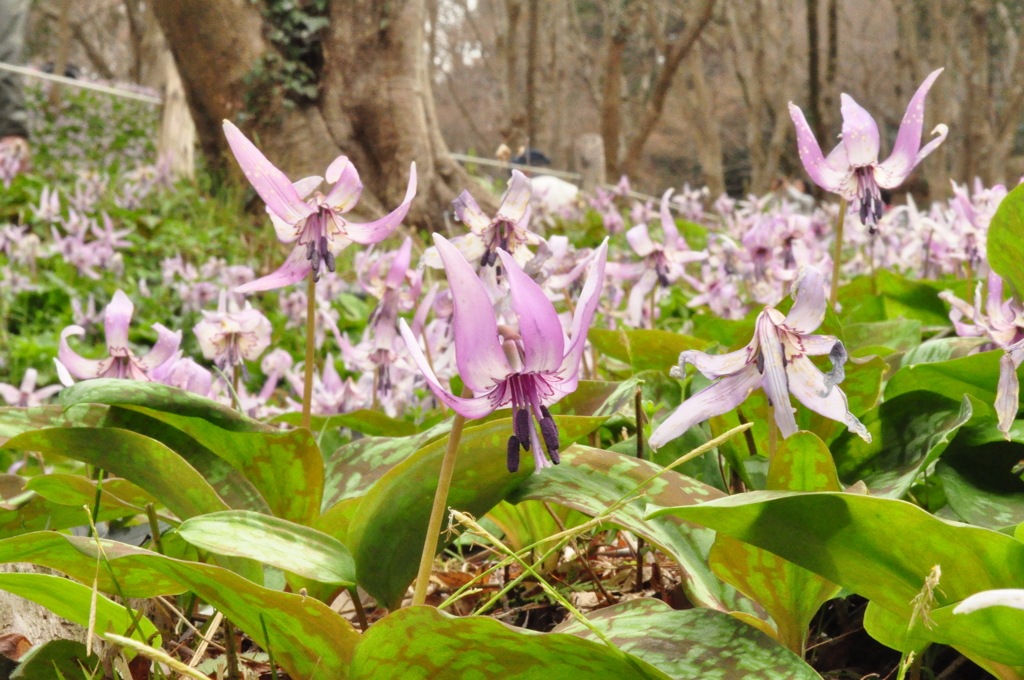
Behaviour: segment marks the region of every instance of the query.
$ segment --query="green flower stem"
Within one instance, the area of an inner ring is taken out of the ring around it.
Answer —
[[[447,499],[455,467],[458,449],[466,418],[460,414],[456,413],[449,436],[436,490],[417,576],[412,605],[421,605],[425,603],[427,588],[437,547],[438,539],[444,514],[447,507]],[[472,396],[468,388],[463,388],[462,397]]]
[[[311,429],[311,409],[315,346],[315,319],[316,307],[315,292],[316,282],[312,270],[308,278],[307,297],[306,350],[304,373],[304,383],[301,426],[307,429]]]
[[[829,304],[835,310],[838,294],[840,271],[842,255],[843,237],[843,229],[848,203],[845,199],[840,202],[840,208],[836,227],[833,260],[833,266]]]

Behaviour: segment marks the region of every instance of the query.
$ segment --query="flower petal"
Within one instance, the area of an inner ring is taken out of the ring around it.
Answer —
[[[174,355],[180,344],[182,337],[181,331],[172,332],[161,324],[155,322],[151,327],[158,332],[157,341],[149,352],[143,357],[135,361],[143,371],[148,371],[161,365]]]
[[[685,376],[685,364],[691,364],[705,377],[712,380],[738,372],[749,363],[753,364],[752,357],[757,347],[756,335],[754,341],[745,348],[729,353],[717,355],[710,355],[697,350],[687,350],[680,353],[677,366],[671,369],[673,376],[682,380]]]
[[[841,96],[841,110],[843,119],[842,132],[842,140],[850,165],[854,167],[863,167],[877,163],[880,144],[879,131],[876,123],[872,116],[844,92]]]
[[[741,404],[758,386],[762,378],[752,363],[737,373],[724,378],[695,394],[685,401],[667,418],[658,427],[652,434],[648,444],[655,449],[682,435],[691,427],[712,417],[729,412]]]
[[[350,211],[356,204],[361,196],[363,185],[357,170],[348,158],[340,155],[329,167],[327,171],[327,181],[334,185],[325,199],[326,204],[336,212],[343,213]]]
[[[570,335],[571,340],[565,352],[565,357],[562,363],[563,378],[568,379],[569,372],[576,376],[585,347],[587,332],[593,319],[604,285],[604,276],[608,245],[607,237],[599,247],[592,262],[585,282],[579,297],[573,318]]]
[[[554,307],[541,287],[526,274],[506,251],[498,248],[497,252],[502,261],[511,293],[511,302],[519,323],[519,333],[522,338],[525,352],[524,371],[548,372],[557,370],[563,361],[565,349],[565,340],[560,321]]]
[[[469,192],[464,190],[452,203],[456,219],[462,222],[469,228],[472,233],[478,236],[482,235],[489,226],[491,221],[482,210]]]
[[[688,250],[688,245],[685,239],[681,238],[670,208],[670,198],[673,192],[671,188],[665,191],[661,199],[660,210],[660,217],[664,238],[664,242],[666,249],[673,250]]]
[[[650,237],[648,229],[646,224],[639,224],[626,232],[626,238],[630,246],[639,257],[646,257],[657,250],[657,246]]]
[[[410,177],[405,197],[402,203],[397,208],[387,215],[373,222],[361,224],[346,222],[345,227],[345,236],[354,242],[364,245],[380,242],[388,236],[400,224],[407,214],[412,201],[416,193],[417,183],[417,176],[415,162],[412,162],[410,170]]]
[[[792,358],[786,369],[790,393],[807,408],[827,418],[846,424],[849,429],[863,438],[867,442],[871,442],[871,435],[859,420],[849,412],[847,399],[844,393],[837,387],[827,388],[824,376],[805,355]]]
[[[106,361],[87,359],[81,356],[71,349],[67,341],[68,336],[80,336],[85,335],[85,330],[79,326],[73,325],[65,328],[61,333],[57,359],[68,371],[71,375],[82,380],[96,378],[104,370]]]
[[[496,407],[488,395],[470,398],[464,398],[455,396],[443,389],[432,370],[417,341],[404,319],[399,319],[399,330],[414,361],[426,379],[428,385],[438,399],[466,418],[481,418],[493,412]]]
[[[433,238],[446,271],[454,306],[454,335],[456,350],[456,360],[462,381],[476,393],[486,392],[512,372],[501,346],[493,306],[484,286],[472,268],[455,248],[439,234],[434,233]]]
[[[527,214],[532,192],[532,187],[529,179],[519,170],[513,170],[511,179],[508,184],[508,190],[495,216],[495,221],[502,220],[517,224],[523,221]]]
[[[115,293],[110,304],[106,307],[104,315],[104,325],[107,348],[128,348],[128,330],[134,309],[134,305],[123,291],[119,289]]]
[[[323,182],[323,178],[318,176],[310,176],[293,183],[293,186],[300,199],[305,199]],[[275,214],[268,209],[271,215]]]
[[[299,224],[291,224],[282,219],[268,209],[267,212],[274,228],[276,236],[280,242],[287,244],[293,243],[300,235],[306,223],[306,219],[300,220]]]
[[[658,283],[658,277],[657,272],[653,269],[647,269],[637,282],[633,285],[629,295],[627,306],[627,323],[634,327],[639,327],[642,321],[644,308],[648,295],[654,290]]]
[[[394,256],[385,281],[386,285],[393,289],[398,288],[404,279],[409,267],[411,259],[411,255],[412,241],[411,237],[406,237],[402,245]]]
[[[311,270],[310,261],[306,259],[306,247],[298,246],[292,252],[281,266],[275,272],[251,282],[239,286],[234,289],[234,293],[243,294],[282,288],[300,281],[308,275]]]
[[[1010,346],[1000,359],[1000,369],[996,397],[994,404],[998,419],[998,429],[1003,433],[1005,438],[1009,440],[1009,431],[1016,417],[1019,407],[1019,382],[1016,371],[1024,357],[1024,341]]]
[[[1003,606],[1024,610],[1024,589],[994,589],[978,592],[968,597],[959,603],[953,610],[953,614],[968,614],[977,610],[997,606]]]
[[[314,210],[301,200],[294,186],[281,171],[269,162],[266,158],[242,133],[236,126],[226,119],[223,123],[224,132],[230,147],[246,177],[269,208],[282,219],[293,224],[312,214]]]
[[[786,329],[798,334],[809,334],[818,328],[824,320],[826,314],[827,304],[823,274],[813,267],[807,266],[802,268],[795,285],[793,295],[794,303],[783,323]]]
[[[21,391],[12,385],[5,383],[0,383],[0,396],[4,399],[7,404],[14,406],[19,406],[21,399]]]
[[[931,87],[943,69],[940,68],[929,75],[920,86],[911,100],[902,120],[892,152],[888,158],[877,167],[874,174],[877,183],[884,188],[893,188],[900,185],[918,163],[943,141],[949,132],[945,125],[938,125],[933,132],[940,136],[927,145],[924,149],[920,149],[925,110],[925,99]]]
[[[783,347],[774,324],[767,313],[763,312],[758,316],[755,332],[758,336],[763,362],[762,386],[774,409],[776,422],[783,437],[787,438],[797,431],[793,410],[789,397],[789,388],[783,353]]]
[[[789,109],[791,118],[795,125],[798,144],[798,151],[802,162],[811,180],[827,191],[834,192],[841,186],[848,172],[848,168],[838,168],[831,165],[824,158],[820,147],[800,108],[790,102]]]
[[[62,385],[68,387],[74,385],[74,380],[67,368],[60,360],[55,357],[53,359],[59,380]]]

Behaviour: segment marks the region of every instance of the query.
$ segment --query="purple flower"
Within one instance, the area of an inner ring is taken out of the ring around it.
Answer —
[[[272,324],[259,310],[253,309],[248,301],[241,310],[232,302],[229,308],[226,290],[221,290],[217,312],[203,311],[203,319],[192,329],[199,341],[204,358],[211,360],[222,369],[233,366],[242,366],[245,360],[255,361],[271,343]]]
[[[554,463],[559,463],[559,441],[557,427],[547,407],[575,390],[588,329],[594,315],[603,286],[607,241],[602,244],[582,290],[572,322],[571,334],[567,340],[556,311],[540,286],[525,274],[509,253],[500,248],[497,252],[506,270],[512,306],[518,321],[518,330],[498,323],[485,287],[472,268],[452,244],[435,232],[434,240],[446,271],[454,304],[454,331],[457,363],[462,381],[476,396],[464,398],[447,393],[438,381],[416,339],[404,319],[399,322],[401,333],[414,360],[437,398],[467,418],[479,418],[510,404],[513,410],[514,430],[508,441],[508,468],[510,472],[518,471],[520,448],[532,450],[537,470],[551,465],[541,452],[541,440],[532,421],[539,425],[545,448]]]
[[[104,321],[108,358],[101,360],[83,358],[69,347],[67,337],[84,335],[86,330],[76,325],[67,326],[61,333],[58,355],[59,362],[76,378],[83,380],[97,378],[128,378],[137,380],[150,381],[147,372],[160,366],[174,355],[181,341],[181,331],[173,332],[157,322],[152,326],[158,333],[157,341],[149,353],[139,359],[128,346],[128,329],[135,307],[123,291],[118,290],[105,311]]]
[[[511,254],[517,263],[523,264],[533,257],[526,244],[536,245],[542,239],[527,229],[531,214],[530,203],[532,188],[530,180],[518,170],[513,170],[506,194],[493,218],[488,218],[467,190],[463,191],[453,203],[456,217],[470,229],[473,238],[459,237],[451,242],[460,247],[468,258],[480,257],[480,266],[496,265],[498,248]]]
[[[362,224],[350,222],[341,216],[356,205],[361,194],[362,184],[355,166],[344,156],[339,156],[326,170],[326,180],[333,185],[327,195],[314,191],[324,179],[319,177],[308,177],[293,184],[230,122],[224,121],[224,128],[228,143],[244,173],[256,191],[265,202],[279,240],[283,243],[296,243],[296,247],[280,268],[269,275],[235,289],[239,294],[281,288],[300,281],[312,271],[314,279],[318,278],[322,266],[333,273],[335,255],[353,242],[366,245],[378,242],[389,236],[405,217],[415,194],[417,185],[415,163],[411,164],[409,184],[403,203],[388,215],[373,222]]]
[[[37,407],[45,400],[59,392],[63,386],[59,384],[50,385],[37,390],[36,383],[38,376],[38,371],[34,368],[28,368],[19,387],[4,383],[0,383],[0,395],[10,406],[19,407]]]
[[[210,372],[190,358],[182,358],[182,352],[179,350],[166,362],[149,372],[149,377],[154,381],[188,391],[206,397],[210,395],[213,380]]]
[[[766,307],[756,320],[755,336],[746,348],[722,355],[710,355],[692,349],[680,353],[679,364],[669,372],[673,377],[684,378],[686,364],[691,363],[708,379],[721,379],[683,402],[653,433],[648,443],[655,449],[685,433],[693,425],[736,408],[757,388],[761,387],[775,408],[775,420],[784,438],[797,432],[797,426],[789,399],[790,393],[809,409],[844,424],[867,441],[872,438],[858,419],[849,412],[846,397],[836,385],[844,378],[843,365],[848,357],[842,343],[832,335],[812,335],[824,320],[826,309],[824,278],[815,268],[806,267],[796,285],[793,306],[787,316],[772,307]],[[815,367],[808,356],[830,355],[834,368],[825,375]]]
[[[800,108],[790,102],[789,110],[796,129],[800,157],[811,180],[827,191],[836,193],[853,204],[864,224],[873,225],[881,218],[883,209],[880,188],[892,189],[902,184],[912,170],[946,138],[949,129],[943,124],[936,125],[932,133],[939,136],[921,149],[921,134],[923,125],[925,98],[930,88],[943,69],[938,69],[928,76],[914,95],[903,118],[891,155],[883,162],[879,163],[880,138],[878,126],[870,114],[845,93],[841,95],[841,110],[843,118],[842,140],[826,159]]]

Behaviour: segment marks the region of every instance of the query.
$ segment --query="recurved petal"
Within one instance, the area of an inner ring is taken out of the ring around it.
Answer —
[[[789,391],[804,406],[823,416],[845,424],[852,431],[860,436],[866,441],[871,442],[871,435],[858,419],[849,412],[847,399],[839,387],[834,386],[829,390],[825,383],[825,377],[806,356],[798,356],[791,360],[786,370],[789,380]]]
[[[287,244],[293,243],[299,236],[305,223],[305,219],[301,220],[298,224],[292,224],[287,222],[268,209],[267,212],[270,219],[275,230],[275,234],[280,242]]]
[[[838,340],[836,336],[829,335],[807,334],[798,335],[793,333],[787,333],[785,340],[792,345],[796,353],[808,356],[817,356],[829,354]]]
[[[70,348],[66,338],[73,336],[81,336],[85,334],[85,330],[81,326],[73,325],[65,328],[61,333],[57,359],[67,370],[70,374],[79,379],[90,379],[98,377],[104,368],[105,361],[83,358]]]
[[[416,193],[417,183],[417,176],[415,162],[410,166],[410,177],[405,197],[402,203],[394,210],[383,218],[369,223],[359,224],[350,222],[345,224],[346,237],[355,242],[364,245],[380,242],[388,236],[400,224],[407,214],[412,201]]]
[[[938,69],[930,74],[920,86],[911,100],[902,120],[892,152],[889,157],[876,168],[875,173],[876,182],[884,188],[894,188],[900,185],[918,163],[944,140],[949,131],[945,125],[938,125],[933,132],[939,135],[923,149],[920,148],[925,111],[925,99],[931,87],[943,69]]]
[[[565,358],[562,364],[562,371],[575,374],[578,370],[586,342],[587,332],[593,319],[604,285],[604,271],[607,258],[608,240],[607,237],[599,247],[591,264],[573,316],[569,345],[566,350]]]
[[[824,320],[827,307],[824,279],[823,275],[814,267],[807,266],[802,269],[795,285],[793,295],[794,303],[783,323],[786,329],[799,334],[809,334],[818,328]]]
[[[627,305],[627,320],[629,324],[634,327],[639,327],[642,321],[644,308],[648,297],[658,284],[658,276],[656,270],[648,268],[633,286],[630,292]]]
[[[776,329],[768,314],[763,313],[757,318],[756,331],[762,354],[763,367],[762,386],[774,409],[775,419],[784,439],[798,431],[789,397],[789,389],[786,369],[783,356],[783,348]]]
[[[433,238],[446,271],[454,306],[454,331],[456,350],[456,359],[462,381],[476,393],[486,392],[512,372],[500,344],[494,309],[484,286],[472,268],[455,248],[439,234],[434,233]]]
[[[657,250],[657,246],[650,237],[648,229],[646,224],[640,224],[627,231],[626,238],[629,244],[637,255],[641,257],[646,257]]]
[[[754,365],[750,365],[737,373],[724,378],[695,394],[685,401],[654,431],[649,440],[650,446],[655,449],[682,435],[691,427],[712,417],[726,413],[740,405],[758,386],[762,379]]]
[[[665,191],[661,199],[660,210],[660,216],[664,238],[665,247],[669,250],[684,249],[688,249],[688,245],[685,240],[681,238],[670,208],[670,198],[673,192],[671,188]]]
[[[1019,382],[1016,371],[1021,362],[1024,351],[1018,344],[1010,347],[1000,360],[1000,370],[996,398],[994,404],[998,419],[998,429],[1003,433],[1005,438],[1009,440],[1009,431],[1016,417],[1019,407]]]
[[[495,216],[495,220],[504,220],[516,224],[520,223],[526,215],[532,191],[530,180],[521,172],[513,169],[508,190]]]
[[[423,352],[404,319],[399,319],[399,330],[414,361],[424,376],[429,387],[438,399],[466,418],[480,418],[493,412],[496,407],[487,395],[479,397],[463,398],[452,395],[443,389],[432,370]]]
[[[497,252],[502,261],[511,293],[512,306],[519,323],[519,333],[523,340],[525,355],[524,367],[526,371],[548,372],[558,369],[564,357],[565,341],[560,321],[553,306],[540,286],[529,277],[506,251],[498,248]]]
[[[300,199],[305,199],[323,182],[323,178],[318,176],[310,176],[293,183],[296,192]],[[273,211],[268,210],[273,216]]]
[[[802,162],[811,180],[827,191],[834,192],[839,189],[848,173],[848,169],[834,167],[827,163],[808,123],[800,108],[790,102],[789,110],[796,129],[798,145],[798,151]]]
[[[292,252],[281,266],[275,272],[251,282],[239,286],[234,289],[234,293],[245,294],[282,288],[300,281],[308,275],[311,270],[310,262],[306,258],[306,248],[298,245]]]
[[[691,364],[705,377],[712,380],[739,372],[749,363],[753,365],[752,356],[757,349],[756,338],[749,346],[733,352],[719,355],[710,355],[697,350],[687,350],[680,353],[677,366],[672,368],[672,374],[676,377],[681,379],[685,377],[685,364]]]
[[[406,237],[401,246],[394,256],[385,281],[386,285],[392,289],[397,288],[402,283],[409,268],[411,257],[412,240],[411,237]]]
[[[456,218],[467,226],[474,235],[481,236],[489,226],[491,221],[482,210],[469,192],[464,190],[452,203]]]
[[[1002,606],[1024,610],[1024,589],[996,589],[978,592],[966,598],[953,609],[953,614],[968,614],[977,610],[995,606]]]
[[[142,370],[148,371],[159,366],[169,359],[178,350],[182,337],[181,331],[172,332],[161,324],[156,323],[151,326],[158,334],[157,341],[149,352],[143,357],[137,360],[137,363]]]
[[[105,309],[104,318],[104,325],[107,348],[128,348],[128,331],[134,308],[133,304],[124,292],[119,289],[115,293],[110,303]]]
[[[7,404],[14,406],[19,406],[21,398],[21,391],[12,385],[5,383],[0,383],[0,396],[4,399]]]
[[[351,210],[357,203],[360,197],[363,186],[357,170],[348,158],[340,155],[329,167],[327,171],[327,181],[334,185],[325,199],[326,204],[335,211],[339,213],[345,213]]]
[[[226,120],[223,124],[225,135],[230,147],[245,175],[256,191],[274,213],[287,222],[296,223],[314,212],[299,196],[294,186],[282,172],[270,163],[266,158],[241,132],[234,124]]]
[[[878,127],[872,116],[844,92],[841,96],[841,111],[843,119],[842,132],[842,141],[850,164],[854,167],[863,167],[876,163],[878,159],[880,141]]]

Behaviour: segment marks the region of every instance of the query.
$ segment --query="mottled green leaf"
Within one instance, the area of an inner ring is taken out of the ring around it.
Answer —
[[[327,429],[344,427],[369,436],[383,436],[394,437],[409,436],[415,434],[418,430],[415,424],[408,421],[394,419],[379,411],[361,409],[349,413],[327,416],[311,415],[311,429],[315,434]],[[290,412],[278,416],[270,420],[271,423],[285,423],[298,427],[301,422],[301,413],[295,412]]]
[[[987,528],[998,529],[1024,522],[1024,481],[1012,471],[1024,456],[1024,450],[1020,443],[1024,437],[1024,422],[1016,421],[1011,429],[1012,441],[1006,441],[993,422],[982,427],[964,428],[948,449],[936,467],[935,476],[940,480],[950,507],[966,522]]]
[[[895,319],[886,321],[863,323],[852,323],[844,325],[845,343],[847,350],[851,352],[859,348],[876,347],[884,347],[894,351],[907,351],[921,344],[921,321],[914,319]]]
[[[637,383],[635,379],[618,382],[580,380],[576,390],[551,406],[550,410],[552,414],[561,415],[592,416],[611,416],[628,404],[632,403]]]
[[[928,341],[906,352],[901,359],[900,366],[905,367],[919,364],[936,363],[964,357],[988,341],[986,337],[948,337]]]
[[[648,504],[667,506],[702,503],[723,496],[722,492],[673,471],[667,471],[647,486],[646,491],[607,517],[609,521],[620,525],[644,537],[658,546],[679,564],[682,574],[682,586],[691,602],[696,605],[728,611],[739,607],[750,614],[756,611],[748,600],[737,606],[736,593],[717,580],[706,563],[707,552],[713,539],[714,533],[673,518],[645,521],[644,512]],[[564,452],[561,465],[529,477],[509,497],[510,502],[529,500],[549,501],[572,508],[591,516],[597,516],[636,487],[662,470],[661,466],[622,454],[576,445]]]
[[[246,511],[229,511],[209,514],[187,520],[178,528],[178,532],[185,540],[199,548],[219,554],[250,558],[309,579],[325,583],[351,585],[355,584],[355,566],[349,550],[338,540],[317,530],[274,517]]]
[[[101,424],[106,415],[107,406],[88,404],[66,410],[58,405],[52,405],[29,408],[0,407],[0,446],[19,434],[40,429],[58,427],[95,427]]]
[[[950,324],[945,305],[936,295],[943,289],[951,287],[945,283],[937,285],[933,282],[909,279],[886,269],[880,269],[874,274],[874,283],[871,276],[865,275],[859,276],[839,289],[839,301],[842,306],[842,320],[844,324],[902,319],[917,320],[925,326],[946,326]]]
[[[973,422],[982,422],[987,416],[987,407],[966,395],[954,400],[932,392],[916,391],[891,398],[861,418],[873,438],[870,443],[851,433],[843,433],[833,442],[832,449],[841,479],[849,484],[864,480],[874,495],[896,498],[903,497],[921,472],[926,470],[942,455],[961,427]],[[980,416],[975,413],[979,409],[983,412]]]
[[[981,590],[1024,587],[1024,545],[1009,536],[993,531],[940,519],[905,501],[845,493],[810,493],[752,492],[696,506],[653,510],[649,516],[676,515],[770,551],[844,587],[909,620],[914,601],[935,565],[941,568],[941,582],[934,592],[936,607],[931,616],[937,625],[927,629],[919,615],[913,634],[926,640],[970,648],[997,663],[1024,664],[1024,645],[999,637],[1003,630],[973,626],[944,613],[962,599]]]
[[[931,391],[951,399],[961,400],[964,394],[968,394],[987,404],[992,404],[995,399],[999,373],[999,364],[1003,351],[997,350],[934,363],[921,363],[900,368],[888,383],[885,390],[885,397],[887,401],[905,393],[922,390]]]
[[[159,499],[181,519],[229,509],[199,473],[174,452],[159,442],[131,431],[112,428],[53,428],[28,432],[9,440],[3,447],[54,453],[85,462],[130,480]]]
[[[348,531],[348,544],[356,561],[359,584],[380,602],[392,608],[402,597],[415,576],[447,440],[442,439],[427,445],[386,473],[363,498]],[[463,432],[448,501],[449,506],[481,517],[507,495],[533,471],[532,455],[524,455],[519,473],[509,474],[506,468],[507,441],[512,432],[512,419],[504,418],[468,428]],[[555,416],[563,441],[572,441],[598,428],[605,418]]]
[[[718,535],[709,557],[709,563],[715,574],[761,605],[774,621],[776,639],[795,653],[803,655],[810,623],[822,604],[836,595],[840,587],[815,574],[762,549],[726,535]],[[783,441],[770,464],[767,481],[768,490],[791,491],[840,491],[841,487],[830,452],[821,440],[810,432],[798,432]]]
[[[92,591],[90,587],[62,577],[45,574],[29,573],[0,573],[0,589],[4,590],[37,603],[59,616],[85,627],[89,625]],[[112,630],[121,634],[126,633],[133,620],[124,607],[103,596],[98,596],[95,611],[96,631]],[[131,637],[144,641],[151,641],[159,647],[160,637],[153,623],[141,616],[140,624]]]
[[[676,611],[660,600],[644,598],[625,602],[596,611],[588,616],[589,621],[620,649],[641,659],[677,680],[817,680],[819,675],[797,655],[786,649],[760,631],[725,613],[705,608]],[[562,632],[597,641],[593,632],[575,619],[556,627],[555,632]]]
[[[631,329],[615,331],[594,328],[589,332],[588,337],[599,352],[633,366],[634,371],[657,370],[666,372],[677,363],[679,354],[683,351],[691,349],[703,350],[709,345],[708,341],[668,331],[653,329]]]
[[[261,619],[265,622],[276,661],[297,680],[345,677],[359,634],[340,616],[324,604],[313,598],[264,588],[220,567],[175,559],[122,543],[102,541],[111,568],[128,597],[150,597],[158,593],[170,594],[190,590],[221,612],[255,641],[264,641]],[[58,569],[80,580],[93,580],[97,553],[95,540],[46,532],[0,541],[0,560],[28,562]],[[101,568],[99,586],[108,593],[112,585]]]
[[[33,647],[19,661],[18,667],[11,673],[10,680],[53,680],[62,676],[64,680],[93,680],[85,673],[91,673],[94,669],[101,668],[100,659],[95,653],[89,655],[85,644],[77,641],[57,639]]]
[[[543,634],[511,627],[489,617],[453,617],[434,608],[420,606],[402,609],[377,622],[365,633],[356,649],[349,676],[350,680],[436,680],[581,680],[585,678],[605,678],[619,680],[649,680],[670,678],[652,666],[603,643],[595,643],[575,636],[555,633]]]
[[[58,504],[80,508],[84,505],[92,507],[95,502],[97,483],[79,475],[55,473],[36,477],[29,480],[24,488],[35,492],[44,498]],[[124,510],[127,515],[145,513],[144,509],[123,500],[111,492],[105,479],[101,489],[101,507]]]
[[[1003,199],[989,225],[987,254],[992,270],[1004,279],[1017,291],[1018,295],[1024,295],[1024,188],[1018,186]]]

